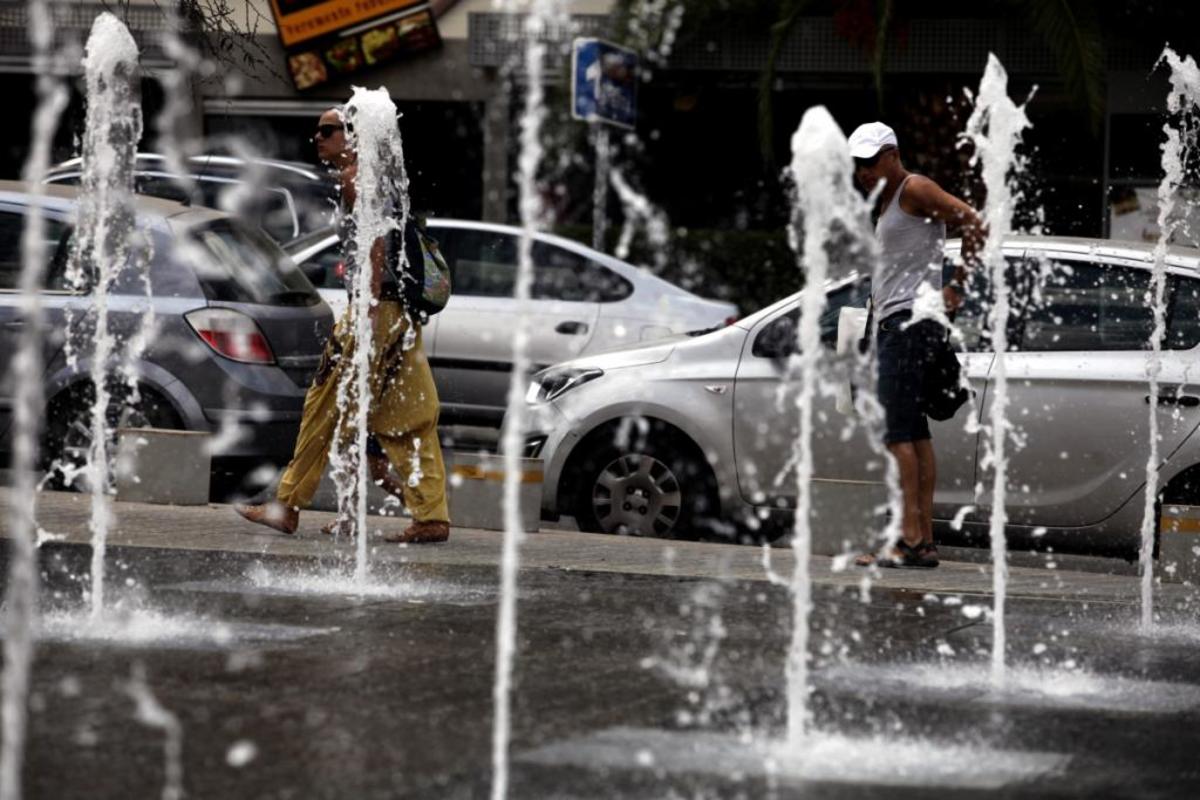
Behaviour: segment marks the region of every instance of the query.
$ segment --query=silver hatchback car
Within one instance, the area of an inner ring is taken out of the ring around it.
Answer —
[[[538,233],[532,246],[533,280],[528,308],[532,328],[528,354],[539,369],[576,357],[675,334],[720,327],[735,320],[738,308],[733,304],[699,297],[644,270],[578,243],[549,234]],[[512,336],[520,311],[514,299],[520,229],[507,225],[439,218],[428,220],[428,231],[437,241],[451,271],[453,291],[445,310],[430,319],[423,336],[441,403],[443,423],[492,427],[503,419],[511,370]],[[341,249],[335,234],[327,230],[297,240],[284,246],[338,315],[346,306]]]
[[[789,473],[798,422],[783,369],[796,346],[799,293],[717,332],[574,360],[539,373],[529,389],[532,416],[526,451],[545,459],[543,516],[573,515],[584,530],[688,537],[709,530],[732,534],[758,528],[761,520],[790,517],[795,503],[795,477]],[[1068,238],[1013,238],[1006,243],[1014,305],[1008,339],[1009,410],[1018,441],[1009,458],[1008,514],[1011,534],[1018,543],[1025,535],[1057,549],[1129,555],[1137,549],[1148,444],[1147,350],[1154,319],[1147,297],[1153,253],[1151,245]],[[1200,250],[1172,248],[1168,259],[1167,332],[1163,347],[1159,412],[1162,499],[1171,502],[1200,502],[1200,357]],[[932,424],[939,466],[934,514],[943,535],[953,526],[968,543],[985,539],[991,498],[983,489],[985,442],[980,427],[990,416],[995,358],[984,313],[989,292],[984,275],[977,274],[957,322],[966,346],[959,356],[976,398],[951,421]],[[815,477],[826,480],[880,480],[879,464],[862,425],[848,426],[832,393],[819,393],[816,409]],[[869,281],[853,276],[826,287],[828,308],[820,323],[832,365],[839,309],[865,305]],[[946,258],[956,258],[958,244],[949,244]]]

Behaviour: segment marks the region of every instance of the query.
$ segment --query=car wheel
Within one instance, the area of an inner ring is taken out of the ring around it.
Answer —
[[[42,444],[43,468],[48,471],[47,484],[50,488],[84,490],[89,489],[84,471],[92,443],[91,412],[96,392],[88,385],[70,390],[53,398],[47,407],[46,426]],[[144,427],[179,430],[183,428],[183,422],[170,403],[153,391],[144,390],[134,406],[121,401],[129,394],[127,388],[114,392],[106,414],[109,433],[108,452],[110,457],[109,474],[112,475],[112,460],[115,456],[116,429]]]
[[[634,443],[623,451],[610,446],[599,448],[581,464],[574,505],[575,519],[582,531],[673,538],[697,538],[707,526],[706,521],[717,513],[715,482],[709,467],[675,437],[660,437]]]

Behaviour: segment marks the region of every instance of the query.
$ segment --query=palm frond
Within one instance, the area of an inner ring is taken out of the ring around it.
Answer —
[[[781,6],[779,18],[770,28],[770,45],[767,56],[767,61],[760,78],[758,94],[758,129],[760,150],[765,166],[770,167],[774,162],[774,131],[773,94],[778,60],[784,44],[800,18],[801,11],[808,4],[808,0],[787,0]]]
[[[883,114],[883,76],[885,60],[885,50],[892,19],[894,0],[882,0],[882,6],[877,20],[872,65],[872,70],[878,109],[881,117]]]
[[[1093,0],[1016,0],[1024,9],[1031,28],[1044,42],[1055,58],[1067,90],[1088,112],[1093,132],[1098,132],[1103,118],[1105,102],[1104,95],[1104,55],[1103,40]]]

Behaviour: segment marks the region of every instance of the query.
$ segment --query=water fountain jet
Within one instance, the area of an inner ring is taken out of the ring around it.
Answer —
[[[1015,151],[1029,122],[1023,106],[1017,106],[1007,95],[1007,72],[995,55],[990,55],[963,138],[975,146],[972,164],[980,164],[987,195],[983,211],[987,232],[981,263],[989,271],[995,299],[989,315],[995,359],[988,450],[993,473],[990,533],[993,564],[993,623],[992,680],[999,687],[1005,681],[1005,611],[1007,582],[1006,495],[1007,469],[1006,444],[1012,427],[1007,417],[1008,395],[1006,361],[1009,300],[1003,242],[1012,230],[1012,220],[1017,197],[1010,179],[1010,171],[1023,166]]]
[[[82,151],[82,177],[76,234],[67,277],[72,286],[90,288],[95,323],[89,369],[94,395],[90,416],[90,443],[86,469],[91,497],[91,611],[94,619],[102,613],[104,602],[104,561],[111,516],[108,413],[114,400],[110,391],[110,372],[118,347],[108,321],[110,291],[127,262],[135,217],[132,202],[135,155],[142,131],[139,91],[138,47],[124,24],[108,11],[97,16],[87,42],[84,63],[88,100]]]
[[[819,106],[806,111],[792,139],[793,160],[789,169],[796,197],[789,231],[789,242],[799,256],[805,287],[801,295],[798,337],[799,355],[793,360],[801,381],[795,403],[799,418],[799,434],[796,444],[797,503],[792,544],[795,560],[791,584],[793,600],[793,628],[787,662],[787,745],[794,752],[801,751],[809,723],[808,644],[812,586],[810,577],[812,484],[814,469],[812,442],[814,431],[814,402],[819,383],[822,352],[820,318],[825,305],[825,286],[832,273],[829,246],[835,239],[849,235],[853,241],[868,241],[866,206],[852,185],[853,165],[845,136],[826,108]]]
[[[1184,164],[1187,152],[1196,147],[1197,115],[1200,110],[1200,69],[1190,56],[1182,58],[1167,46],[1158,61],[1169,66],[1171,88],[1167,98],[1167,111],[1182,120],[1178,127],[1164,124],[1166,139],[1162,144],[1161,164],[1164,174],[1157,191],[1159,236],[1153,254],[1152,282],[1147,299],[1152,303],[1154,324],[1150,339],[1150,352],[1147,363],[1148,393],[1148,427],[1149,453],[1147,458],[1142,525],[1140,529],[1139,568],[1141,577],[1141,609],[1140,624],[1143,632],[1149,632],[1153,625],[1153,554],[1157,529],[1156,508],[1158,500],[1159,438],[1159,377],[1162,368],[1161,353],[1166,324],[1165,290],[1167,249],[1172,238],[1181,225],[1181,219],[1175,214],[1179,195],[1184,182]]]
[[[353,513],[353,528],[357,535],[355,581],[364,584],[368,578],[367,507],[369,480],[367,445],[371,395],[370,380],[373,345],[371,309],[372,302],[370,256],[376,240],[387,239],[393,230],[405,230],[410,214],[407,174],[405,170],[402,141],[397,122],[398,112],[386,89],[369,90],[357,87],[346,107],[346,123],[351,145],[357,154],[356,195],[353,212],[354,228],[353,248],[359,263],[350,290],[350,324],[354,334],[352,369],[344,370],[337,389],[338,408],[352,409],[353,441],[347,449],[340,435],[336,435],[331,461],[338,477],[339,514]],[[410,319],[403,343],[405,350],[415,346],[415,320]],[[398,255],[400,273],[407,273],[407,254],[402,246]]]
[[[537,173],[543,154],[541,135],[545,113],[543,77],[546,52],[545,36],[560,13],[558,0],[535,0],[526,7],[516,0],[511,0],[506,9],[511,12],[527,12],[523,21],[525,95],[520,127],[517,185],[521,225],[514,295],[519,314],[512,338],[513,358],[501,443],[504,460],[503,510],[504,528],[497,627],[492,760],[493,764],[492,800],[501,800],[508,795],[509,744],[511,736],[511,689],[517,625],[517,583],[520,549],[524,534],[520,505],[522,440],[526,418],[525,397],[530,367],[528,348],[530,335],[529,304],[533,275],[532,251],[535,234],[542,225],[543,209],[537,186]]]
[[[28,4],[38,103],[31,124],[31,150],[22,177],[33,190],[21,240],[22,269],[20,283],[24,311],[18,351],[12,367],[15,391],[13,402],[13,492],[8,524],[12,553],[3,606],[4,648],[2,732],[0,750],[0,800],[18,800],[22,793],[22,775],[27,724],[29,682],[33,660],[34,632],[38,622],[39,588],[36,539],[38,432],[42,408],[42,345],[44,318],[40,293],[46,266],[45,224],[39,190],[49,166],[51,142],[70,95],[62,81],[56,77],[51,51],[53,28],[49,5],[33,0]]]

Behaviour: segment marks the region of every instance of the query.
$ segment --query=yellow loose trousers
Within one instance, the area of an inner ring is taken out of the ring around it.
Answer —
[[[374,346],[370,363],[370,401],[368,427],[399,474],[406,477],[403,502],[417,521],[449,521],[445,471],[437,429],[439,402],[429,363],[423,349],[420,326],[416,328],[415,342],[406,350],[403,343],[410,322],[400,302],[379,302],[374,323]],[[321,365],[305,397],[300,430],[292,459],[280,480],[276,498],[288,507],[306,508],[317,490],[336,434],[347,439],[353,434],[353,408],[341,415],[337,401],[338,385],[346,370],[353,370],[354,343],[348,311],[337,324],[322,357]]]

